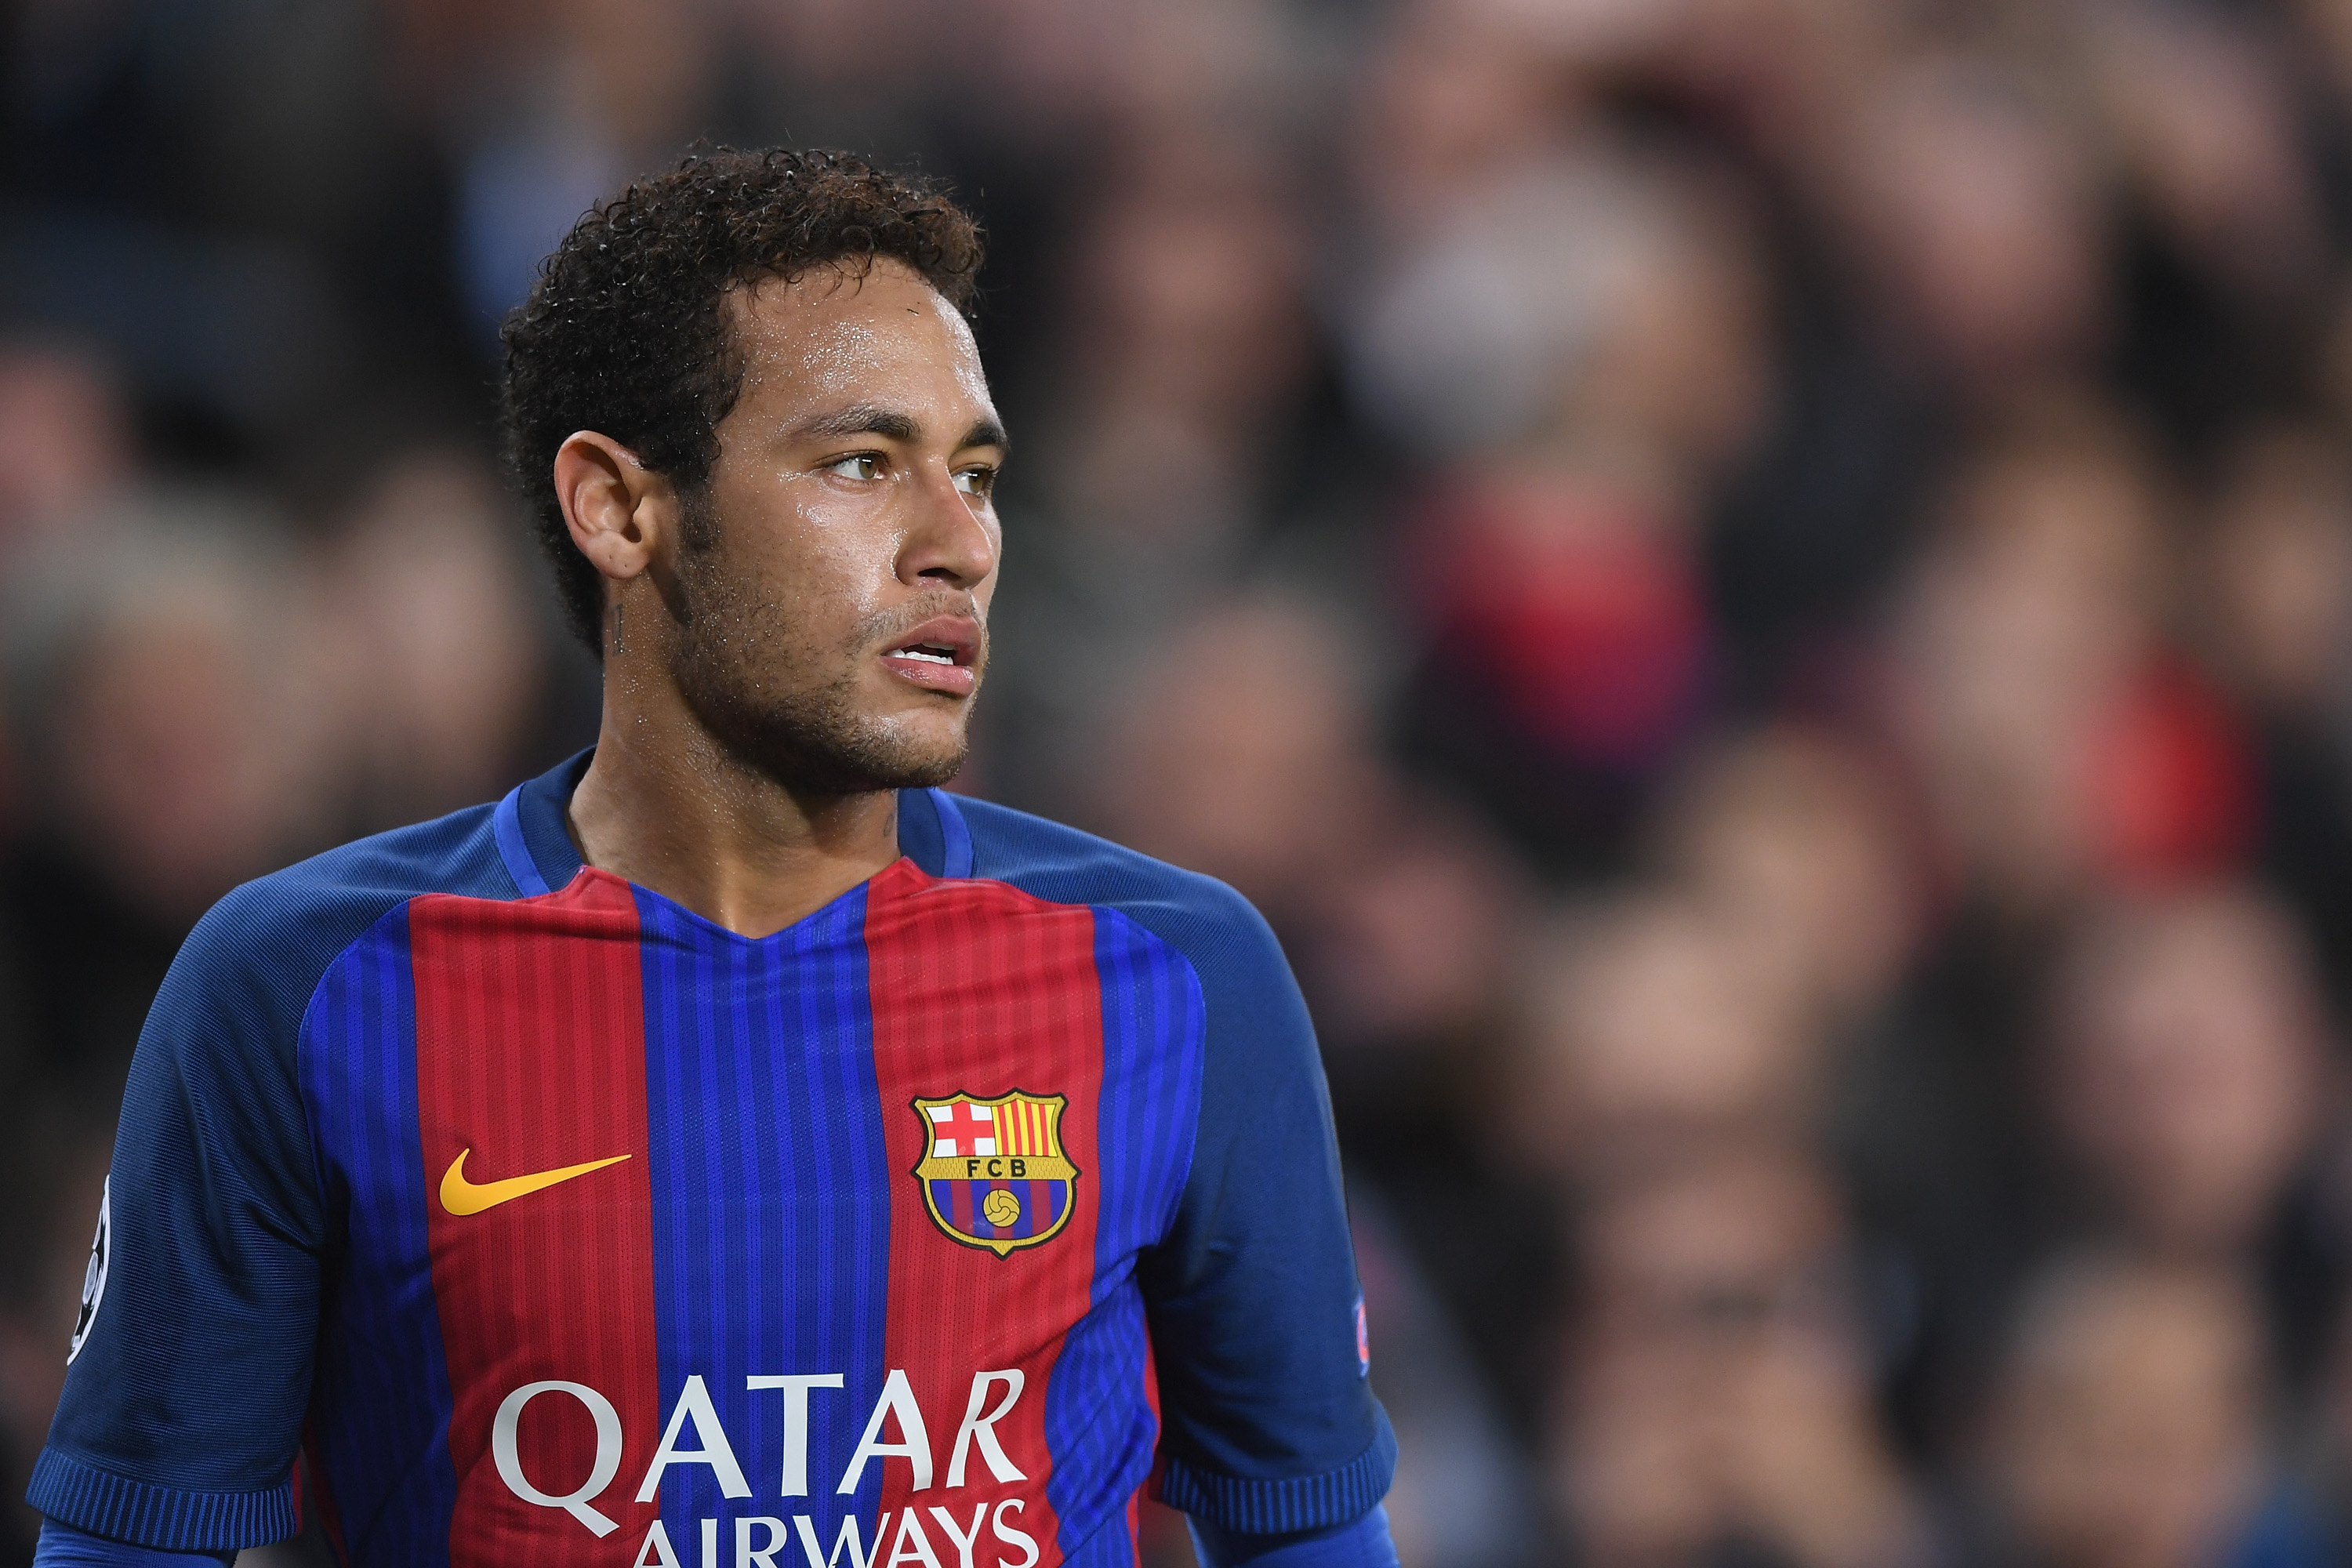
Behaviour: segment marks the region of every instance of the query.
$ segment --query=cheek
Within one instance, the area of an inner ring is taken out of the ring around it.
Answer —
[[[857,498],[827,492],[813,477],[791,476],[736,488],[736,493],[723,496],[714,569],[732,579],[737,597],[791,606],[797,620],[816,614],[826,619],[852,619],[873,611],[894,575],[896,538],[880,509]]]
[[[797,550],[778,567],[795,581],[804,597],[814,599],[831,612],[825,618],[851,622],[872,613],[881,601],[886,584],[892,580],[893,552],[886,531],[845,527],[821,530],[799,542]]]

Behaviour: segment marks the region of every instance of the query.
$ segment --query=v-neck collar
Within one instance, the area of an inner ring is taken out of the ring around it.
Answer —
[[[538,897],[566,887],[582,872],[584,865],[565,825],[569,801],[594,757],[593,746],[510,791],[493,810],[493,831],[499,854],[521,897]],[[936,788],[899,790],[898,828],[900,854],[929,877],[957,879],[972,876],[972,845],[967,825],[953,797]],[[702,919],[666,898],[664,901],[697,920]]]

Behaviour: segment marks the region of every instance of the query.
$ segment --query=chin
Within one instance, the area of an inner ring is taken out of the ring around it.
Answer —
[[[962,770],[970,751],[969,702],[960,703],[950,711],[936,706],[928,710],[900,714],[873,723],[869,733],[874,743],[870,754],[887,762],[891,775],[903,781],[897,787],[929,787],[948,783]]]
[[[960,726],[951,737],[896,734],[886,725],[856,725],[814,734],[797,727],[767,731],[738,750],[761,772],[789,789],[814,794],[848,795],[940,785],[954,778],[963,767],[969,746]]]
[[[898,758],[885,774],[877,774],[877,788],[923,788],[945,785],[962,771],[968,750],[960,744],[950,752],[931,752]]]

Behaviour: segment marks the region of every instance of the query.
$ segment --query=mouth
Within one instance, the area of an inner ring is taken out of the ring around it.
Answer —
[[[881,661],[895,676],[924,689],[956,697],[969,697],[977,688],[981,633],[976,622],[961,616],[939,616],[918,626],[881,654]]]
[[[914,644],[892,651],[887,657],[946,665],[958,664],[953,648],[932,645]]]

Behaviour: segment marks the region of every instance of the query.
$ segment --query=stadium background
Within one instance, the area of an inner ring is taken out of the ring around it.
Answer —
[[[979,331],[1020,450],[1003,493],[1009,564],[969,789],[1067,818],[1235,883],[1270,914],[1316,1007],[1350,1168],[1380,1385],[1405,1440],[1392,1517],[1407,1566],[2032,1563],[2101,1568],[2327,1562],[2352,1499],[2352,1122],[2344,1091],[2352,911],[2352,6],[2336,0],[12,0],[0,16],[0,1489],[16,1497],[56,1395],[125,1061],[152,988],[190,921],[226,887],[340,838],[487,798],[593,736],[595,695],[488,460],[494,322],[583,205],[698,138],[846,145],[949,177],[993,237]],[[14,1510],[0,1558],[24,1558],[34,1521]]]

